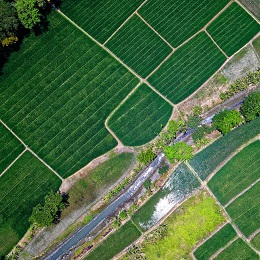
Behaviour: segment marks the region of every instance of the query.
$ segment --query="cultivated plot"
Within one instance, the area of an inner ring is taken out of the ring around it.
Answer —
[[[254,120],[235,129],[229,133],[222,137],[217,140],[202,151],[196,154],[190,162],[190,164],[198,174],[201,179],[204,180],[208,177],[209,174],[213,172],[216,167],[221,163],[233,152],[242,145],[260,133],[260,116]]]
[[[136,15],[134,15],[108,42],[106,46],[137,73],[144,78],[150,74],[171,52],[171,48],[151,29]]]
[[[259,252],[260,248],[260,231],[259,233],[255,235],[255,236],[250,242]]]
[[[174,52],[169,59],[164,62],[161,67],[150,76],[148,80],[156,89],[174,103],[178,103],[186,98],[202,85],[208,78],[214,74],[219,67],[223,64],[226,59],[224,55],[211,40],[205,32],[202,32]]]
[[[210,24],[207,30],[217,43],[223,50],[228,56],[230,56],[242,47],[258,33],[260,29],[260,25],[240,6],[236,3],[232,3],[230,7],[229,7],[215,20]]]
[[[194,256],[199,260],[207,260],[220,249],[225,246],[228,242],[235,238],[237,235],[231,224],[227,224],[223,227],[216,233],[207,240],[201,245],[200,245],[194,253]]]
[[[71,19],[90,34],[93,37],[102,43],[104,43],[114,31],[116,31],[121,24],[141,5],[144,0],[130,0],[132,1],[124,0],[91,0],[71,1],[67,0],[62,3],[61,10]]]
[[[260,178],[260,141],[256,141],[245,148],[236,155],[224,166],[215,174],[208,184],[209,187],[220,202],[224,205],[230,200],[242,191],[248,187],[255,181]]]
[[[133,221],[143,230],[147,230],[158,222],[162,218],[175,206],[180,202],[192,194],[200,185],[199,181],[196,178],[191,172],[185,164],[181,164],[173,173],[161,190],[157,192],[154,196],[139,209],[133,217]]]
[[[192,1],[172,0],[153,0],[147,2],[140,10],[139,12],[146,21],[168,41],[172,44],[172,46],[176,47],[200,30],[230,1],[226,0],[219,1],[209,0],[202,0],[200,1],[196,0]]]
[[[259,228],[260,211],[259,200],[259,196],[260,182],[256,184],[238,198],[228,206],[227,205],[226,210],[234,222],[243,234],[247,237],[248,237],[253,233]]]
[[[28,145],[47,163],[61,175],[66,177],[74,173],[93,159],[115,147],[117,142],[107,130],[104,125],[104,121],[111,112],[138,83],[138,79],[101,48],[57,13],[53,13],[50,18],[51,23],[50,30],[41,36],[32,45],[30,37],[24,41],[23,47],[19,55],[14,53],[4,68],[5,78],[0,78],[0,83],[3,90],[0,99],[0,111],[3,121]],[[17,66],[17,70],[12,69]]]
[[[15,138],[12,133],[7,130],[5,126],[1,123],[0,124],[0,155],[1,153],[0,162],[0,175],[17,157],[24,150],[24,146],[21,144],[19,140]]]
[[[213,259],[220,260],[241,259],[259,260],[259,258],[255,251],[248,246],[241,238],[239,238],[230,245],[215,258]]]
[[[33,207],[42,202],[47,192],[52,190],[57,191],[62,181],[52,172],[29,152],[27,150],[0,178],[0,235],[0,255],[8,253],[26,232],[29,227],[28,217],[29,219]]]
[[[152,140],[161,131],[162,127],[166,125],[172,113],[172,106],[157,94],[150,88],[146,85],[142,84],[121,106],[113,115],[108,122],[108,126],[112,129],[121,141],[126,145],[131,146],[135,146],[142,145]]]

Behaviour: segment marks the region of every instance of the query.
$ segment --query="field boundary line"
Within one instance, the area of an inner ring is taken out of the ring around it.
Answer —
[[[237,0],[234,0],[234,2],[235,2],[249,14],[259,25],[259,22],[257,18],[242,4]]]
[[[140,231],[141,235],[144,233],[136,224],[132,219],[132,217],[130,217],[130,220],[135,227]]]
[[[260,228],[258,229],[248,237],[248,240],[251,241],[256,235],[260,233]]]
[[[229,201],[228,200],[228,204],[227,202],[225,206],[224,204],[225,209],[227,207],[238,198],[248,191],[250,189],[259,182],[260,179],[257,179],[256,181],[251,184],[245,189],[238,194]]]
[[[260,134],[257,135],[257,136],[251,139],[240,146],[227,157],[212,171],[210,175],[209,174],[205,180],[206,183],[208,183],[215,174],[222,168],[237,154],[246,147],[252,143],[258,140],[260,140]]]
[[[109,40],[125,25],[136,13],[137,15],[138,10],[149,0],[144,0],[143,4],[142,2],[141,4],[126,20],[113,32],[103,44],[104,45],[106,45]]]
[[[27,151],[27,150],[26,146],[25,149],[11,162],[3,171],[0,175],[0,178],[8,169],[9,171],[9,167],[10,169],[14,163]]]
[[[135,11],[135,13],[148,27],[163,40],[172,50],[175,50],[175,48],[162,36],[145,20],[138,12],[139,11]]]
[[[33,151],[22,141],[22,139],[17,136],[11,129],[12,128],[9,128],[0,118],[0,121],[8,130],[10,132],[25,146],[25,150],[29,151],[30,152],[40,161],[49,169],[59,178],[63,181],[64,179],[50,166],[43,160]]]
[[[226,245],[222,247],[213,254],[209,259],[210,260],[212,260],[216,257],[228,247],[239,238],[237,235],[236,237],[229,241]]]

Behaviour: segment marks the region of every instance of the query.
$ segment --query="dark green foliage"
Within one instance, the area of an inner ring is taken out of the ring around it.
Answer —
[[[253,233],[259,228],[260,210],[258,197],[259,197],[260,182],[258,182],[252,187],[234,201],[229,205],[226,208],[226,210],[229,215],[240,231],[247,237],[248,237]]]
[[[201,32],[174,52],[169,59],[164,62],[161,67],[150,76],[148,80],[155,88],[174,103],[178,103],[186,98],[202,85],[210,76],[215,73],[218,68],[222,65],[226,58],[211,40],[205,32]]]
[[[230,200],[241,192],[249,186],[259,178],[260,167],[259,163],[260,155],[260,141],[256,141],[249,145],[237,154],[220,169],[211,179],[208,184],[209,187],[220,202],[224,205]]]
[[[151,179],[147,179],[144,183],[143,185],[146,190],[150,190],[152,184]]]
[[[224,110],[215,115],[213,119],[213,123],[212,126],[218,130],[224,135],[231,131],[233,127],[237,126],[243,122],[243,120],[238,110],[232,109],[234,110]]]
[[[258,91],[250,94],[246,97],[242,106],[241,107],[241,111],[246,120],[247,121],[251,121],[253,120],[260,115],[260,91]]]
[[[61,10],[71,19],[90,34],[96,39],[102,43],[110,37],[119,27],[138,7],[144,0],[118,0],[98,1],[88,0],[72,1],[66,0],[63,1]]]
[[[201,119],[200,117],[196,116],[187,116],[187,120],[188,119],[186,123],[187,127],[191,128],[195,128],[200,125]]]
[[[125,145],[132,146],[137,146],[142,145],[150,141],[154,138],[160,133],[162,129],[162,125],[166,125],[172,113],[172,106],[146,85],[142,84],[119,108],[111,117],[108,122],[109,127],[113,130],[118,137]]]
[[[203,127],[198,127],[192,135],[192,137],[195,143],[196,142],[197,142],[204,138],[205,134]]]
[[[179,161],[183,161],[190,160],[193,156],[192,151],[193,153],[193,148],[189,145],[188,145],[184,142],[179,142],[171,146],[167,146],[164,148],[165,154],[167,158],[170,162],[174,162],[175,160]]]
[[[255,236],[250,242],[257,250],[260,250],[260,233],[259,233],[256,235]]]
[[[144,78],[148,76],[171,52],[173,50],[151,29],[136,15],[134,15],[107,43],[106,46],[114,53],[124,62],[129,66],[137,73]]]
[[[57,221],[60,213],[64,208],[66,206],[64,205],[62,195],[58,193],[54,193],[52,190],[50,193],[45,196],[45,200],[43,205],[39,204],[35,207],[33,209],[32,215],[30,216],[29,221],[33,224],[35,224],[40,227],[46,227],[52,225],[54,221]]]
[[[167,164],[163,164],[165,165],[160,166],[158,171],[160,175],[161,175],[168,171],[169,167],[169,165]]]
[[[228,0],[217,1],[211,0],[196,0],[190,1],[174,0],[156,0],[152,1],[149,1],[138,11],[147,22],[159,33],[169,42],[175,47],[176,47],[200,30],[228,3]]]
[[[0,98],[0,111],[1,117],[15,132],[27,144],[47,163],[61,175],[67,177],[84,166],[93,159],[105,153],[117,145],[116,141],[104,126],[104,122],[107,117],[136,85],[139,81],[133,75],[106,52],[70,23],[55,12],[50,14],[50,30],[37,38],[33,36],[26,38],[19,53],[14,53],[4,68],[5,77],[0,78],[0,83],[2,90],[2,94]],[[14,71],[14,66],[20,68]]]
[[[120,219],[125,220],[127,217],[127,212],[124,210],[122,210],[119,215]]]
[[[216,42],[228,56],[230,56],[242,47],[259,32],[260,26],[245,10],[236,3],[233,3],[211,23],[207,29],[207,30],[211,35]]]
[[[198,174],[201,179],[205,180],[210,173],[223,161],[233,152],[239,147],[249,140],[253,138],[260,133],[260,116],[254,120],[246,124],[240,126],[235,129],[226,135],[220,138],[199,153],[198,152],[190,162],[191,165]]]
[[[139,237],[140,237],[141,233],[131,221],[128,221],[128,222],[115,232],[109,236],[104,240],[92,251],[83,259],[88,260],[108,260],[112,259],[115,255],[122,251],[122,250],[133,242]]]
[[[137,156],[138,162],[142,164],[146,165],[152,161],[155,157],[156,156],[153,151],[151,147],[149,147],[145,150],[142,150]]]
[[[3,198],[0,202],[0,219],[3,219],[5,224],[0,226],[0,241],[5,241],[5,243],[0,245],[0,254],[7,254],[12,248],[25,234],[29,227],[29,222],[28,220],[32,212],[32,210],[38,203],[42,203],[46,194],[51,190],[57,190],[61,184],[61,180],[52,172],[29,152],[25,152],[13,165],[13,166],[0,177],[0,198]]]
[[[205,242],[201,245],[198,248],[194,253],[195,256],[197,260],[207,260],[216,252],[221,248],[223,247],[230,241],[236,237],[236,233],[231,224],[227,224],[223,227],[216,233]]]
[[[249,245],[240,238],[239,238],[230,245],[215,258],[213,258],[217,260],[230,259],[242,259],[259,260],[259,257],[255,251],[249,247]]]
[[[0,173],[2,173],[15,159],[23,150],[24,148],[20,141],[14,137],[0,122],[0,155],[1,153],[0,162]]]

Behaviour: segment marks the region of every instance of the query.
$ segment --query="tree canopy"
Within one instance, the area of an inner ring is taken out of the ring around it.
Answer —
[[[188,145],[184,142],[179,142],[171,146],[165,146],[165,149],[164,147],[165,154],[169,161],[173,163],[175,160],[180,161],[185,161],[191,159],[193,156],[193,148],[189,145]]]
[[[259,91],[249,94],[248,96],[245,100],[241,108],[241,111],[246,120],[247,121],[251,121],[255,119],[256,117],[260,115],[260,91]]]
[[[137,156],[137,158],[140,163],[145,165],[151,162],[155,157],[156,156],[153,151],[151,147],[149,147],[149,148],[140,152]]]

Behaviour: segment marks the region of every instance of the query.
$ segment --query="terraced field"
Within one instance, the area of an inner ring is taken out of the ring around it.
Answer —
[[[206,33],[202,32],[196,36],[174,52],[169,59],[164,62],[161,67],[148,78],[149,83],[152,85],[161,93],[174,103],[178,103],[186,98],[196,90],[222,65],[226,58],[207,35]]]
[[[43,201],[46,194],[52,190],[56,191],[61,184],[61,180],[52,172],[29,152],[27,150],[0,178],[0,251],[0,255],[3,255],[9,252],[12,248],[22,237],[29,227],[28,219],[32,212],[32,208]]]
[[[162,127],[166,125],[172,113],[172,106],[168,103],[145,84],[142,84],[121,106],[112,116],[108,122],[108,125],[125,145],[132,146],[136,146],[144,144],[150,141],[161,131]]]

